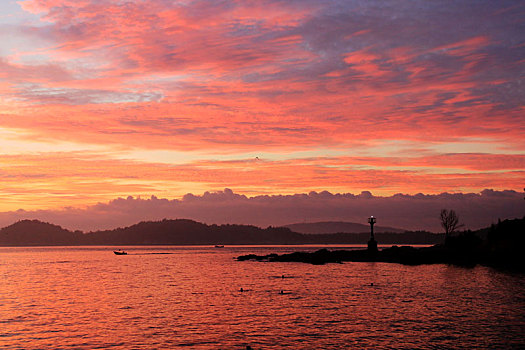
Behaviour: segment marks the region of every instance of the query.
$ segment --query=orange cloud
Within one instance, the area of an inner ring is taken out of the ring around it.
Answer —
[[[275,161],[260,159],[220,161],[195,161],[178,164],[172,164],[116,159],[110,155],[70,153],[0,156],[2,195],[6,199],[3,203],[4,209],[13,206],[27,209],[38,208],[55,208],[63,206],[79,206],[109,200],[117,196],[148,196],[152,194],[165,197],[179,197],[186,193],[188,187],[202,190],[214,190],[234,185],[236,190],[248,194],[285,193],[296,193],[327,190],[335,192],[349,191],[358,192],[363,188],[382,194],[454,191],[471,191],[481,187],[498,189],[518,188],[522,185],[524,160],[523,156],[471,155],[449,155],[410,159],[390,158],[310,158]]]
[[[202,1],[172,2],[153,0],[148,2],[20,0],[21,8],[32,14],[27,21],[13,25],[9,32],[34,46],[29,51],[7,41],[1,45],[0,68],[0,128],[21,131],[15,140],[26,145],[15,161],[11,152],[0,150],[7,193],[13,194],[10,207],[25,207],[49,196],[48,206],[78,204],[108,199],[113,195],[163,194],[167,197],[230,186],[244,193],[289,193],[325,189],[338,192],[376,190],[386,194],[401,192],[479,191],[488,187],[499,189],[520,187],[524,164],[523,90],[520,78],[524,63],[521,34],[514,24],[514,11],[506,11],[497,3],[474,9],[457,2],[449,6],[456,17],[449,18],[429,2],[416,9],[392,6],[390,14],[369,4],[296,1]],[[199,160],[159,163],[142,159],[116,160],[114,155],[133,151],[199,153]],[[274,158],[258,163],[223,160],[238,159],[271,153]],[[70,143],[78,149],[104,148],[99,153],[71,154],[64,144]],[[54,152],[40,152],[37,143],[56,144]],[[309,160],[309,156],[288,156],[295,152],[317,155]]]

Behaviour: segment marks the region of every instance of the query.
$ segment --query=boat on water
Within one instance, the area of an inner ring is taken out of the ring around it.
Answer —
[[[115,255],[127,255],[127,252],[120,249],[118,250],[113,251]]]
[[[224,245],[215,245],[215,248],[224,248]]]

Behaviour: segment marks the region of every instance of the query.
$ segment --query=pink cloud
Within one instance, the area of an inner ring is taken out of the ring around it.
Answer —
[[[58,45],[48,53],[60,60],[80,52],[90,61],[92,77],[58,83],[51,79],[37,88],[27,86],[14,91],[23,99],[49,105],[46,115],[62,115],[61,125],[49,127],[69,129],[69,136],[100,142],[101,129],[84,128],[85,123],[69,120],[69,110],[60,104],[84,105],[106,101],[127,104],[126,109],[111,107],[82,108],[82,119],[97,120],[102,109],[105,114],[101,126],[110,124],[109,129],[127,133],[155,133],[167,147],[182,147],[169,139],[172,135],[155,129],[155,123],[165,126],[164,117],[185,116],[195,127],[190,137],[179,136],[181,143],[227,148],[248,146],[254,143],[268,147],[295,144],[314,148],[321,143],[340,144],[353,140],[386,139],[427,140],[447,142],[464,137],[495,137],[499,143],[504,137],[508,142],[521,144],[521,130],[515,127],[515,120],[521,109],[495,111],[497,105],[486,96],[473,95],[471,90],[480,86],[479,73],[486,70],[487,50],[494,42],[485,34],[449,38],[448,42],[431,38],[426,42],[397,42],[391,48],[382,49],[381,43],[363,46],[383,28],[368,22],[368,28],[348,28],[336,21],[329,21],[323,14],[327,5],[287,3],[268,1],[264,3],[208,2],[190,2],[184,5],[153,1],[147,4],[85,1],[80,2],[24,1],[24,8],[39,12],[50,24],[34,31],[53,39]],[[324,32],[310,32],[317,24],[334,35],[334,54],[314,38]],[[132,126],[125,122],[137,117],[137,113],[148,116],[152,123]],[[131,104],[143,100],[165,103],[160,106],[145,103]],[[116,143],[127,143],[128,137],[114,137]],[[349,45],[361,46],[359,50],[344,50]],[[407,39],[405,32],[399,32],[397,40]],[[83,125],[83,130],[74,130],[76,125]],[[44,127],[42,133],[53,132]],[[20,121],[19,126],[31,124]],[[42,71],[42,80],[48,76]]]
[[[382,70],[380,66],[374,62],[380,59],[380,57],[371,53],[366,50],[359,50],[361,51],[352,52],[345,55],[344,62],[350,65],[351,68],[358,71],[359,73],[364,75],[364,77],[369,78],[378,78],[384,75],[386,72]]]
[[[523,90],[520,79],[523,68],[523,42],[515,11],[503,11],[505,5],[496,2],[475,7],[458,1],[445,10],[430,1],[414,8],[397,2],[383,11],[368,3],[297,1],[205,1],[171,2],[156,0],[146,2],[21,0],[22,8],[41,17],[41,22],[19,23],[19,31],[36,43],[34,50],[0,58],[0,98],[3,106],[0,127],[26,131],[28,136],[19,136],[19,141],[60,141],[102,146],[109,152],[127,150],[154,150],[198,151],[209,159],[169,167],[164,164],[109,160],[105,153],[79,156],[63,153],[31,155],[29,151],[2,171],[11,192],[19,194],[12,204],[15,209],[49,193],[54,206],[67,203],[70,195],[76,204],[95,202],[127,194],[158,194],[159,183],[168,183],[174,193],[231,187],[246,194],[307,192],[311,190],[339,192],[370,190],[392,193],[480,191],[484,188],[521,188],[523,176],[524,125]],[[261,154],[269,152],[288,160],[257,163],[214,160],[215,155]],[[389,141],[410,144],[413,149],[408,155],[379,145]],[[288,159],[287,153],[299,151],[327,156],[314,159]],[[473,145],[486,144],[485,149],[472,151]],[[131,172],[136,174],[136,179],[122,180]],[[20,181],[33,185],[32,189],[24,188]],[[344,149],[348,157],[338,157]],[[428,149],[447,149],[441,153]]]
[[[62,82],[73,79],[72,74],[58,64],[53,63],[37,65],[32,65],[16,64],[8,62],[7,60],[0,57],[0,78],[12,82],[10,84],[47,82],[54,81],[60,81]]]
[[[446,154],[430,154],[426,156],[413,157],[415,156],[399,157],[347,157],[319,159],[312,159],[312,163],[316,162],[329,165],[337,165],[342,166],[350,164],[355,165],[368,165],[378,167],[416,167],[445,168],[452,168],[466,170],[482,171],[491,170],[521,170],[525,168],[525,155],[519,154],[497,154],[475,153],[450,153]],[[419,149],[418,154],[424,151]]]

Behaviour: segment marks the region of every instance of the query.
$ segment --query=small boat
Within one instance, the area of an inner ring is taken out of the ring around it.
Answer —
[[[118,250],[113,251],[115,255],[127,255],[127,252],[120,249]]]
[[[224,245],[215,245],[215,248],[224,248]]]

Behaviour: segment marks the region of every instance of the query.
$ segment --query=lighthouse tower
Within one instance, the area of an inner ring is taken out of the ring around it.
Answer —
[[[370,224],[371,230],[371,237],[369,241],[368,242],[368,251],[374,253],[376,253],[378,250],[377,246],[377,242],[374,237],[374,234],[373,227],[376,222],[376,218],[373,216],[372,216],[368,218],[368,223]]]

